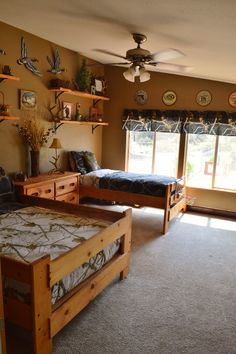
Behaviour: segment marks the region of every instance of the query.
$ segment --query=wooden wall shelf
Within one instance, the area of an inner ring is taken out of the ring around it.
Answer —
[[[64,124],[77,125],[91,125],[92,127],[92,133],[93,133],[95,129],[99,126],[106,126],[109,124],[106,122],[100,122],[84,121],[80,121],[66,120],[62,120],[59,122],[54,122],[54,130],[56,131],[60,126]]]
[[[21,118],[14,116],[0,116],[0,123],[6,120],[12,120],[10,121],[14,120],[18,120]]]
[[[20,80],[19,77],[11,76],[13,75],[0,74],[0,82],[4,80],[10,80],[19,81]]]
[[[94,100],[100,101],[99,100],[109,101],[110,99],[110,98],[102,96],[90,94],[90,93],[73,90],[66,88],[60,87],[58,88],[49,88],[49,91],[54,92],[57,94],[56,99],[63,93],[67,94],[84,98]]]

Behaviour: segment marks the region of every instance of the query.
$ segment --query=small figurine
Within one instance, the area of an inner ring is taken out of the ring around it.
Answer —
[[[4,65],[2,71],[3,74],[7,75],[12,76],[11,70],[10,66],[6,65]]]
[[[35,59],[30,59],[32,58],[28,57],[27,50],[24,38],[23,36],[21,39],[21,58],[18,59],[17,62],[19,65],[23,65],[34,74],[38,76],[42,76],[41,72],[39,71],[33,63],[34,62],[38,62],[38,60],[34,58]]]
[[[51,69],[47,71],[50,72],[54,74],[60,74],[60,73],[65,71],[65,68],[61,69],[60,66],[61,62],[58,50],[58,48],[54,48],[56,49],[53,49],[53,59],[52,59],[48,56],[47,55],[47,59],[48,63],[51,65]]]
[[[76,105],[76,113],[75,117],[77,121],[80,121],[82,117],[82,115],[80,113],[80,105],[78,102]]]
[[[0,50],[0,55],[6,55],[6,54],[5,50],[1,49]]]

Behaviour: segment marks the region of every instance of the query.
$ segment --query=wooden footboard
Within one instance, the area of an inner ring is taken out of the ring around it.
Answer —
[[[28,284],[31,288],[31,299],[30,304],[26,304],[10,297],[5,294],[4,296],[5,316],[8,321],[27,329],[31,330],[33,335],[34,349],[34,354],[48,354],[52,352],[52,337],[57,333],[91,301],[118,275],[122,280],[127,276],[129,267],[131,236],[131,226],[132,210],[128,209],[122,213],[98,210],[94,208],[75,206],[74,208],[83,212],[89,211],[91,217],[100,216],[104,220],[113,220],[113,223],[86,241],[71,250],[67,253],[51,261],[49,256],[44,257],[31,264],[24,263],[4,256],[1,257],[2,273],[3,277],[11,278],[23,283]],[[53,306],[51,302],[51,287],[62,278],[73,271],[114,241],[121,238],[121,245],[119,253],[102,268],[66,295]],[[49,205],[51,201],[46,201],[41,203]],[[56,204],[59,209],[63,206]]]
[[[163,230],[164,235],[168,230],[169,221],[181,211],[181,210],[185,211],[186,206],[185,201],[184,195],[172,194],[176,187],[176,183],[171,183],[166,188],[165,196],[161,197],[148,195],[133,193],[121,191],[105,189],[100,189],[93,187],[80,185],[80,199],[84,197],[89,197],[102,200],[106,200],[118,202],[130,205],[137,205],[150,207],[164,209]]]

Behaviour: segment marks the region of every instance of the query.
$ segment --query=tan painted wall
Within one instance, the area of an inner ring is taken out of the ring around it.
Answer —
[[[47,88],[50,80],[54,78],[69,80],[75,79],[82,60],[81,56],[74,52],[49,42],[45,40],[0,22],[0,48],[5,50],[8,55],[0,56],[0,73],[3,65],[10,65],[13,75],[20,77],[20,82],[6,81],[0,83],[0,91],[4,92],[6,103],[11,105],[11,115],[20,116],[23,120],[26,112],[19,109],[19,101],[20,89],[24,89],[36,91],[38,99],[38,106],[43,113],[37,118],[48,127],[52,125],[49,122],[50,116],[47,109],[48,105],[54,104],[54,94],[49,92]],[[63,148],[60,153],[61,157],[60,164],[63,169],[68,169],[67,155],[65,151],[86,149],[95,152],[99,162],[101,162],[102,134],[102,127],[98,127],[92,135],[91,127],[87,126],[64,125],[57,130],[57,136],[61,141]],[[19,136],[18,132],[11,122],[4,121],[0,125],[0,166],[3,166],[8,173],[19,171],[27,172],[27,154],[26,147]],[[33,74],[22,65],[18,65],[16,61],[20,56],[21,40],[21,36],[24,36],[28,50],[28,55],[39,60],[36,64],[43,74],[42,78],[38,77]],[[61,59],[61,67],[66,67],[66,72],[56,76],[48,72],[50,68],[46,58],[47,55],[52,56],[52,47],[58,47]],[[46,172],[53,167],[49,162],[54,153],[53,149],[48,149],[53,137],[40,151],[40,172]],[[81,114],[88,114],[92,101],[62,94],[61,100],[75,104],[78,101],[81,105]],[[103,66],[93,66],[97,75],[103,75]],[[91,64],[90,59],[86,63]]]
[[[201,90],[209,90],[212,94],[213,100],[204,110],[224,110],[228,111],[232,110],[228,103],[228,97],[230,93],[236,90],[235,85],[206,80],[174,75],[151,72],[151,80],[144,83],[131,83],[125,80],[122,74],[126,68],[106,66],[105,73],[108,84],[108,95],[111,99],[105,106],[105,116],[109,123],[109,128],[103,131],[103,144],[102,159],[104,167],[115,169],[125,169],[125,151],[126,135],[122,128],[122,116],[124,108],[137,109],[193,109],[200,110],[202,109],[195,101],[196,94]],[[195,198],[195,205],[213,208],[224,209],[236,211],[236,206],[235,193],[202,190],[196,189],[188,189],[187,193]],[[162,95],[167,90],[174,90],[177,95],[177,102],[172,106],[167,106],[162,103]],[[141,89],[148,93],[148,100],[146,104],[141,106],[137,105],[134,99],[135,92]]]

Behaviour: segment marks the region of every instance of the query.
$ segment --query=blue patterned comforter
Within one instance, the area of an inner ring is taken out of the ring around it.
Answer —
[[[175,192],[179,191],[178,190],[178,184],[181,180],[174,177],[171,177],[159,175],[149,175],[134,173],[119,171],[107,174],[99,178],[99,188],[104,189],[109,189],[141,194],[156,196],[164,197],[166,189],[166,186],[174,182],[176,185]]]

